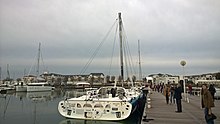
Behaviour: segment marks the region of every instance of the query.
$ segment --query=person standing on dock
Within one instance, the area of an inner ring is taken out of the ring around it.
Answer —
[[[175,90],[175,95],[177,107],[177,111],[175,112],[180,113],[182,112],[182,102],[181,104],[182,94],[181,96],[182,92],[182,90],[180,82],[177,86],[177,88]]]
[[[192,87],[191,82],[188,86],[189,94],[192,95]]]
[[[213,84],[210,84],[209,89],[210,92],[212,96],[214,102],[214,98],[216,91],[216,90]]]
[[[174,97],[175,99],[174,94],[175,90],[174,92],[175,89],[173,85],[171,85],[170,90],[170,104],[174,103],[175,105],[175,103]]]
[[[207,123],[208,124],[214,124],[214,118],[212,117],[212,113],[211,108],[215,106],[214,103],[212,96],[209,90],[208,89],[207,85],[205,84],[202,85],[201,96],[201,102],[202,108],[204,108],[205,119]]]
[[[170,92],[170,88],[167,83],[164,89],[164,93],[163,91],[165,98],[166,96],[166,103],[169,104],[169,100]]]

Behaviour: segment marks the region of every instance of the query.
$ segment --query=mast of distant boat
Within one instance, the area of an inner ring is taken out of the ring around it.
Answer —
[[[0,69],[0,80],[1,82],[2,73],[1,66]]]
[[[122,85],[123,87],[124,77],[123,63],[123,52],[122,45],[123,47],[122,34],[122,24],[121,13],[118,13],[119,23],[119,31],[120,45],[120,63],[121,75]]]
[[[139,62],[139,79],[141,82],[142,78],[142,73],[141,64],[140,51],[140,41],[138,39],[138,48]]]
[[[9,68],[9,64],[7,64],[7,79],[10,80],[10,75]]]
[[[37,78],[39,75],[39,70],[40,58],[40,51],[41,43],[39,43],[38,53],[37,62],[37,68],[36,73],[37,71]]]

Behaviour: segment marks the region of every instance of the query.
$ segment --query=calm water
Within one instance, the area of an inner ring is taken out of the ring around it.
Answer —
[[[46,92],[42,92],[20,93],[15,93],[11,94],[3,95],[0,94],[0,124],[123,124],[121,123],[128,124],[132,124],[140,122],[138,121],[140,120],[136,117],[132,117],[134,118],[121,122],[97,121],[90,121],[71,119],[67,119],[61,116],[58,112],[57,107],[60,100],[64,99],[65,96],[73,96],[77,95],[76,92],[68,91],[56,90],[58,91]]]

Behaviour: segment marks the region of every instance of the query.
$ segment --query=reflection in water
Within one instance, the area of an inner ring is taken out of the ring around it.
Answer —
[[[3,96],[5,97],[0,97],[4,100],[0,100],[3,102],[1,104],[0,102],[1,107],[0,105],[0,109],[3,113],[3,119],[5,119],[5,117],[7,110],[9,102],[10,102],[11,96],[7,97],[7,95]]]
[[[98,121],[84,120],[70,119],[64,119],[66,120],[62,120],[59,124],[124,124],[121,122],[107,121]]]
[[[131,121],[127,120],[121,121],[99,121],[85,120],[71,119],[64,119],[66,120],[62,120],[59,124],[137,124],[140,122],[136,121]]]
[[[0,100],[0,124],[24,123],[33,124],[37,123],[40,124],[54,123],[58,123],[62,118],[58,113],[57,111],[57,107],[58,103],[63,97],[64,92],[60,90],[56,91],[44,92],[17,92],[13,94],[11,94],[1,95]]]

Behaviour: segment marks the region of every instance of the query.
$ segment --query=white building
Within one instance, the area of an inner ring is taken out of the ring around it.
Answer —
[[[169,83],[173,83],[177,84],[179,81],[179,76],[174,76],[167,74],[159,74],[161,73],[157,74],[150,75],[148,76],[153,78],[153,83],[160,84],[161,83],[168,84],[169,81]]]

